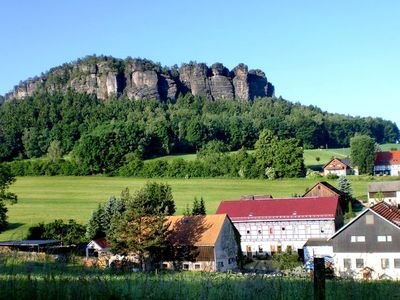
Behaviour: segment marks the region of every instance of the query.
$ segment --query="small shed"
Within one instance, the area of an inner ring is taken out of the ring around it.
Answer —
[[[110,251],[110,247],[106,239],[107,238],[100,238],[98,239],[97,239],[90,241],[86,247],[86,257],[93,256],[98,256],[104,253],[109,253]]]

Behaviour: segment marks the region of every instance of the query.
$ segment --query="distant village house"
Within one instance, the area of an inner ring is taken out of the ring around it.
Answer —
[[[353,168],[349,159],[345,159],[333,158],[333,159],[326,164],[325,164],[323,168],[325,176],[330,174],[334,174],[338,176],[357,175],[358,175],[358,168]]]
[[[390,151],[378,152],[375,154],[374,169],[374,175],[379,175],[400,176],[400,150],[396,150],[398,151]]]
[[[400,181],[389,181],[387,182],[373,182],[368,185],[368,203],[373,204],[377,203],[381,201],[384,201],[391,205],[400,206]]]

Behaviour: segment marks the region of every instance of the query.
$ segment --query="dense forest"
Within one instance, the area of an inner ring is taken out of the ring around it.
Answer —
[[[161,102],[157,100],[129,100],[121,98],[117,99],[99,100],[94,95],[80,94],[70,91],[65,94],[38,93],[23,100],[7,102],[0,107],[0,162],[16,159],[40,157],[46,154],[52,141],[58,141],[63,155],[73,151],[77,155],[95,151],[93,159],[106,160],[108,164],[119,164],[120,158],[129,153],[134,153],[143,158],[147,158],[176,153],[193,153],[210,141],[217,140],[224,142],[228,149],[253,148],[260,132],[265,128],[271,130],[279,139],[295,138],[301,141],[304,148],[333,147],[348,147],[350,138],[356,133],[369,134],[379,143],[395,142],[399,136],[399,131],[395,123],[377,118],[361,118],[323,112],[318,107],[295,104],[280,98],[262,98],[247,102],[235,100],[214,100],[188,95],[179,97],[175,103]]]

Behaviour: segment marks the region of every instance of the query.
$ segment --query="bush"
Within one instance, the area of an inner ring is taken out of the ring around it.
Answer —
[[[335,180],[339,178],[339,176],[333,173],[329,173],[331,174],[327,174],[326,177],[327,179],[331,180]]]
[[[302,264],[300,263],[298,259],[298,255],[286,252],[283,252],[279,253],[275,253],[272,257],[272,264],[274,268],[281,270],[290,270]]]

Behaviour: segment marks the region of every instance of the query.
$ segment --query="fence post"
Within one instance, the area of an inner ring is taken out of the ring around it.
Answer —
[[[325,265],[324,258],[314,258],[314,300],[325,300]]]

